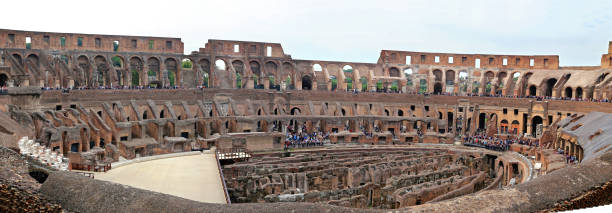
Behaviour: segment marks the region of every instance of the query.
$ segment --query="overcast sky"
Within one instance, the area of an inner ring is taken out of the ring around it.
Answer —
[[[357,0],[337,1],[274,1],[264,0],[236,1],[226,0],[204,1],[169,0],[163,1],[134,1],[122,0],[82,1],[37,0],[19,1],[13,0],[0,3],[2,8],[0,28],[26,30],[62,32],[181,37],[185,45],[185,52],[189,53],[203,47],[208,39],[244,40],[281,43],[286,54],[291,54],[294,59],[309,59],[366,62],[375,63],[382,49],[431,52],[503,54],[549,54],[560,55],[561,66],[600,65],[601,54],[607,53],[608,41],[612,40],[612,1],[533,1],[521,0],[503,1],[485,0],[479,1],[459,0],[440,1],[424,0],[384,1],[379,0],[361,1]]]

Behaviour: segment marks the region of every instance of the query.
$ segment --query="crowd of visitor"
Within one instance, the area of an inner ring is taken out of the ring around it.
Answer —
[[[307,133],[305,126],[302,126],[302,131],[287,131],[285,139],[285,149],[294,148],[304,148],[309,147],[322,146],[329,141],[329,133],[325,133],[321,131],[316,131],[312,133]],[[291,125],[286,129],[292,130]]]
[[[497,151],[507,151],[511,144],[516,144],[527,145],[533,147],[539,147],[539,139],[530,139],[515,137],[509,137],[504,139],[485,135],[484,132],[478,132],[472,136],[467,136],[467,135],[463,137],[463,141],[464,145],[484,148]]]
[[[557,153],[563,155],[564,155],[565,159],[566,159],[566,163],[571,164],[575,164],[580,163],[575,155],[570,155],[569,153],[565,153],[564,149],[558,148]]]

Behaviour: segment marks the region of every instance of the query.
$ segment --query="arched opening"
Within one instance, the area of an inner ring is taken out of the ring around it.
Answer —
[[[495,87],[495,94],[498,95],[502,95],[503,93],[503,91],[502,91],[505,86],[505,80],[507,76],[507,73],[505,72],[502,72],[498,73],[498,78],[497,85]]]
[[[193,63],[190,58],[186,58],[181,61],[181,68],[189,70],[193,68]]]
[[[255,90],[256,89],[264,89],[264,85],[263,82],[265,82],[262,77],[264,77],[264,75],[262,75],[260,64],[256,61],[251,61],[249,64],[251,69],[253,80]]]
[[[491,93],[493,90],[493,81],[495,77],[495,74],[491,71],[489,71],[485,73],[484,80],[485,85],[484,92],[486,94],[491,94]]]
[[[337,80],[336,76],[332,76],[334,75],[330,76],[331,90],[331,91],[335,91],[337,87]]]
[[[468,78],[468,73],[466,71],[463,71],[459,72],[459,90],[461,93],[465,93],[467,92],[469,79]]]
[[[268,74],[269,86],[270,89],[277,89],[276,81],[275,76],[277,74],[277,70],[278,66],[274,62],[270,61],[265,63],[265,72]]]
[[[301,111],[299,108],[295,107],[293,108],[292,108],[290,112],[292,116],[293,115],[300,115]]]
[[[346,110],[345,109],[341,109],[341,114],[342,116],[346,116]]]
[[[517,120],[513,120],[511,124],[511,130],[512,132],[510,133],[514,134],[518,134],[519,131],[518,131],[520,124]]]
[[[210,63],[208,60],[204,59],[203,59],[198,62],[200,68],[202,72],[202,87],[206,88],[210,87],[209,84],[210,75],[209,77],[210,71]]]
[[[108,72],[109,68],[107,65],[106,59],[102,56],[96,56],[94,59],[95,64],[97,69],[97,73],[96,71],[95,76],[94,83],[95,81],[98,85],[99,86],[104,86],[107,84],[106,79],[106,73]]]
[[[583,89],[581,87],[577,87],[576,89],[576,93],[575,95],[577,99],[582,99],[583,97]]]
[[[133,57],[129,59],[130,68],[131,76],[131,85],[134,86],[139,86],[140,84],[140,72],[141,72],[143,68],[143,64],[140,58],[136,57]]]
[[[389,69],[389,76],[392,77],[400,77],[400,73],[398,69],[394,67],[393,67]]]
[[[455,77],[455,71],[451,70],[447,70],[445,74],[446,82],[446,92],[452,93],[454,91]]]
[[[413,79],[413,70],[410,68],[408,68],[404,70],[404,76],[406,79],[406,85],[408,89],[412,88],[414,86]]]
[[[353,89],[353,83],[352,78],[348,77],[345,78],[346,87],[347,91],[349,91]]]
[[[308,75],[304,75],[301,80],[302,84],[302,90],[311,90],[312,88],[312,81],[310,76]]]
[[[361,83],[361,91],[365,92],[366,90],[367,92],[368,82],[368,81],[366,77],[361,77],[360,81]]]
[[[537,137],[542,134],[543,128],[542,130],[543,119],[539,116],[534,116],[532,120],[532,135],[533,137]]]
[[[162,85],[159,85],[158,77],[160,70],[160,63],[159,59],[152,57],[147,60],[147,64],[149,69],[147,72],[147,79],[150,87],[157,87]]]
[[[118,68],[122,68],[124,67],[124,63],[122,58],[118,56],[115,56],[111,57],[111,60],[113,67]]]
[[[509,130],[508,121],[504,119],[504,121],[503,119],[500,123],[500,132],[506,134],[507,134]]]
[[[225,61],[221,59],[217,59],[215,62],[215,68],[218,70],[226,70],[226,65]]]
[[[529,88],[529,96],[536,96],[536,93],[537,89],[535,85],[531,85]]]
[[[8,85],[8,80],[9,80],[7,75],[3,73],[1,74],[0,75],[0,87],[7,87]]]
[[[557,81],[557,79],[553,78],[546,80],[546,85],[545,96],[550,97],[553,95],[553,89]]]
[[[343,72],[349,72],[349,73],[353,72],[353,70],[352,66],[348,65],[345,65],[343,68]]]
[[[168,84],[166,84],[172,87],[175,86],[176,82],[178,66],[178,64],[176,60],[172,58],[168,58],[165,62],[167,72]]]
[[[319,72],[322,71],[322,68],[320,64],[314,64],[313,67],[313,71]]]
[[[434,94],[441,94],[442,92],[442,84],[439,82],[438,82],[434,84]]]
[[[574,97],[572,95],[573,91],[571,87],[566,87],[565,92],[565,96],[566,98],[570,98]]]
[[[436,69],[436,70],[433,71],[434,81],[439,82],[443,81],[442,80],[442,71]]]

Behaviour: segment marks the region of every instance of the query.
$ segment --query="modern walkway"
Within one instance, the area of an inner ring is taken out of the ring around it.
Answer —
[[[212,203],[226,203],[223,187],[219,174],[215,157],[213,153],[207,153],[194,155],[169,158],[136,163],[112,169],[106,173],[96,173],[95,178],[139,188],[172,195],[197,201]]]

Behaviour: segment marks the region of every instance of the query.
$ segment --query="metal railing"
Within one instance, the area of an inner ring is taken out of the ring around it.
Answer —
[[[218,150],[216,153],[215,151],[215,157],[217,165],[218,170],[220,175],[220,177],[222,184],[224,192],[224,194],[227,204],[231,204],[231,202],[228,191],[227,190],[227,186],[226,186],[224,174],[222,169],[221,166],[218,155],[219,154]]]

